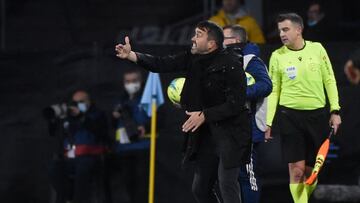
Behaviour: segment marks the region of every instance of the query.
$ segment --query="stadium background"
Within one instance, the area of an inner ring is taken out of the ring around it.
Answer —
[[[120,93],[122,67],[133,65],[119,60],[114,57],[114,45],[122,40],[124,35],[130,34],[134,50],[160,54],[172,53],[188,47],[194,23],[207,18],[221,3],[220,1],[160,0],[85,0],[81,1],[59,0],[1,0],[0,100],[0,202],[9,203],[15,202],[44,203],[49,202],[50,194],[47,167],[56,139],[48,136],[45,122],[41,115],[41,110],[46,106],[63,100],[73,89],[87,87],[98,105],[110,112],[112,103]],[[328,0],[326,3],[327,15],[338,20],[338,39],[324,44],[332,61],[338,84],[342,110],[343,125],[334,143],[340,148],[333,153],[339,157],[328,164],[321,177],[323,183],[352,185],[358,184],[360,133],[360,88],[349,85],[343,73],[343,65],[351,51],[360,46],[360,17],[357,0]],[[190,189],[192,174],[192,168],[182,170],[180,166],[182,137],[179,126],[181,122],[182,112],[172,107],[168,100],[160,110],[156,186],[155,202],[162,203],[194,202]],[[261,158],[267,169],[262,171],[264,179],[264,187],[262,202],[290,202],[287,186],[287,166],[281,163],[278,138],[270,143],[262,146]],[[274,27],[274,18],[279,11],[295,11],[305,16],[308,1],[287,1],[283,0],[265,1],[247,1],[251,12],[262,26],[265,33],[269,33]],[[276,41],[261,46],[262,57],[267,62],[272,51],[281,45]],[[173,74],[162,74],[161,78],[164,88],[177,75]]]

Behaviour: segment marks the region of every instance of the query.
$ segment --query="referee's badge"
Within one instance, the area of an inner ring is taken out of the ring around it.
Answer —
[[[286,73],[291,80],[295,79],[297,75],[297,71],[296,67],[292,66],[290,67],[289,67],[285,69]]]

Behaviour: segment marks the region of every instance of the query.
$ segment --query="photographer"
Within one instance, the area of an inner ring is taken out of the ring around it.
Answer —
[[[107,125],[105,113],[93,105],[87,92],[79,90],[73,94],[71,103],[62,109],[66,112],[62,118],[57,119],[62,121],[63,133],[62,139],[63,145],[63,155],[53,160],[50,169],[50,178],[57,195],[57,203],[61,203],[73,199],[75,203],[91,202],[93,198],[92,194],[96,194],[94,190],[94,185],[96,178],[100,175],[103,170],[103,155],[107,150],[106,146],[107,140]]]
[[[147,131],[148,133],[150,119],[144,110],[140,107],[140,103],[142,92],[142,85],[143,83],[140,70],[130,69],[123,74],[123,81],[125,92],[120,101],[116,106],[112,114],[113,118],[113,123],[116,131],[115,136],[115,150],[114,167],[116,170],[117,174],[121,180],[116,182],[125,184],[126,191],[131,203],[144,203],[147,199],[148,173],[149,165],[148,161],[149,155],[150,140],[146,136]],[[122,200],[113,200],[113,202],[118,202]]]

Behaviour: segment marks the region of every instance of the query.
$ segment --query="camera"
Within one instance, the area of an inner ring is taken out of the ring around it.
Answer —
[[[54,104],[47,107],[43,109],[43,115],[46,119],[50,120],[55,119],[63,119],[67,118],[70,112],[70,107],[77,107],[77,103],[75,102],[72,102],[68,103],[64,103]]]
[[[114,109],[114,111],[119,112],[121,116],[120,116],[119,120],[122,122],[127,134],[129,137],[130,141],[134,141],[138,140],[140,134],[137,128],[137,123],[136,125],[135,119],[132,114],[131,107],[127,105],[123,105],[119,104]]]

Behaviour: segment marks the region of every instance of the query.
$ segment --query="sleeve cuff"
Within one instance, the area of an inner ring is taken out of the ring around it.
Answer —
[[[338,110],[333,110],[329,113],[332,114],[339,115],[340,113],[340,111]]]

